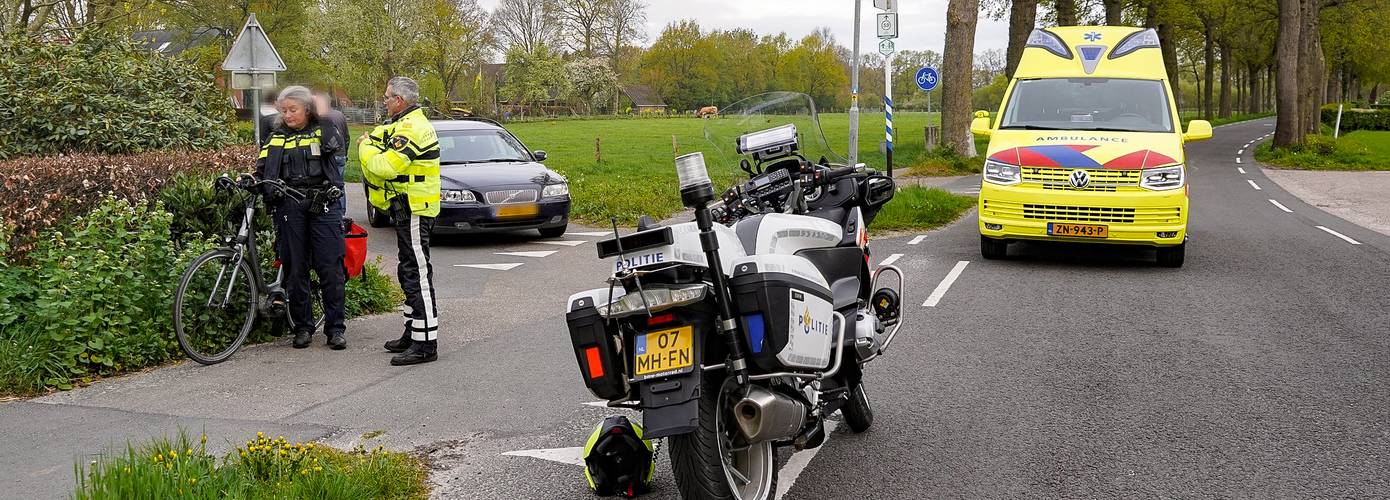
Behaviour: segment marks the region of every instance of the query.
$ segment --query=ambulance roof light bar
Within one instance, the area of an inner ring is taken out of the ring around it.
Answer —
[[[1073,59],[1073,55],[1069,47],[1062,40],[1059,36],[1044,29],[1034,29],[1027,40],[1026,47],[1037,47],[1048,51],[1060,57],[1067,59]]]
[[[1147,29],[1132,33],[1121,40],[1114,48],[1109,56],[1109,59],[1115,59],[1129,54],[1143,48],[1160,48],[1160,39],[1154,29]]]

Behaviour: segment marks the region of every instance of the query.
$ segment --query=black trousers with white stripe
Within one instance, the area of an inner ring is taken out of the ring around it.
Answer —
[[[391,213],[397,235],[398,249],[398,264],[397,275],[405,295],[404,324],[413,341],[436,341],[438,329],[438,311],[435,299],[433,270],[429,258],[429,237],[436,218],[413,215],[404,195],[391,200]]]

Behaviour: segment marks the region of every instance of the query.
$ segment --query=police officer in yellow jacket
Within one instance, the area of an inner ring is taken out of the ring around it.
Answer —
[[[405,327],[401,338],[385,343],[386,350],[396,354],[390,364],[400,366],[430,362],[437,359],[438,312],[435,297],[432,267],[429,261],[429,239],[434,222],[440,211],[440,149],[435,130],[417,104],[419,89],[417,81],[404,77],[394,77],[388,83],[384,97],[384,104],[390,116],[389,121],[360,138],[358,151],[370,204],[389,213],[396,229],[398,244],[398,278],[406,296]]]

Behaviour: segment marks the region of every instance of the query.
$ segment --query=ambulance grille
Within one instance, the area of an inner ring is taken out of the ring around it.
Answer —
[[[1076,206],[1040,204],[1022,204],[998,201],[984,200],[983,212],[990,216],[1018,220],[1029,220],[1053,222],[1165,224],[1178,223],[1181,219],[1181,207],[1172,207],[1132,208]]]
[[[1023,171],[1022,182],[1036,184],[1047,190],[1114,192],[1122,188],[1139,186],[1141,175],[1140,170],[1085,169],[1091,179],[1087,186],[1079,189],[1072,186],[1070,182],[1070,173],[1076,169],[1025,167]]]

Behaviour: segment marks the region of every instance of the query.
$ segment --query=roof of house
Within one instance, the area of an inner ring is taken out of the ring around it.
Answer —
[[[621,87],[623,92],[637,107],[665,107],[666,105],[660,96],[651,88],[645,85],[625,85]]]
[[[182,31],[170,30],[140,31],[133,34],[132,39],[145,42],[145,48],[155,51],[167,56],[175,56],[189,49],[198,47],[214,41],[219,37],[227,35],[222,29],[218,28],[203,27],[194,29],[191,33]]]

